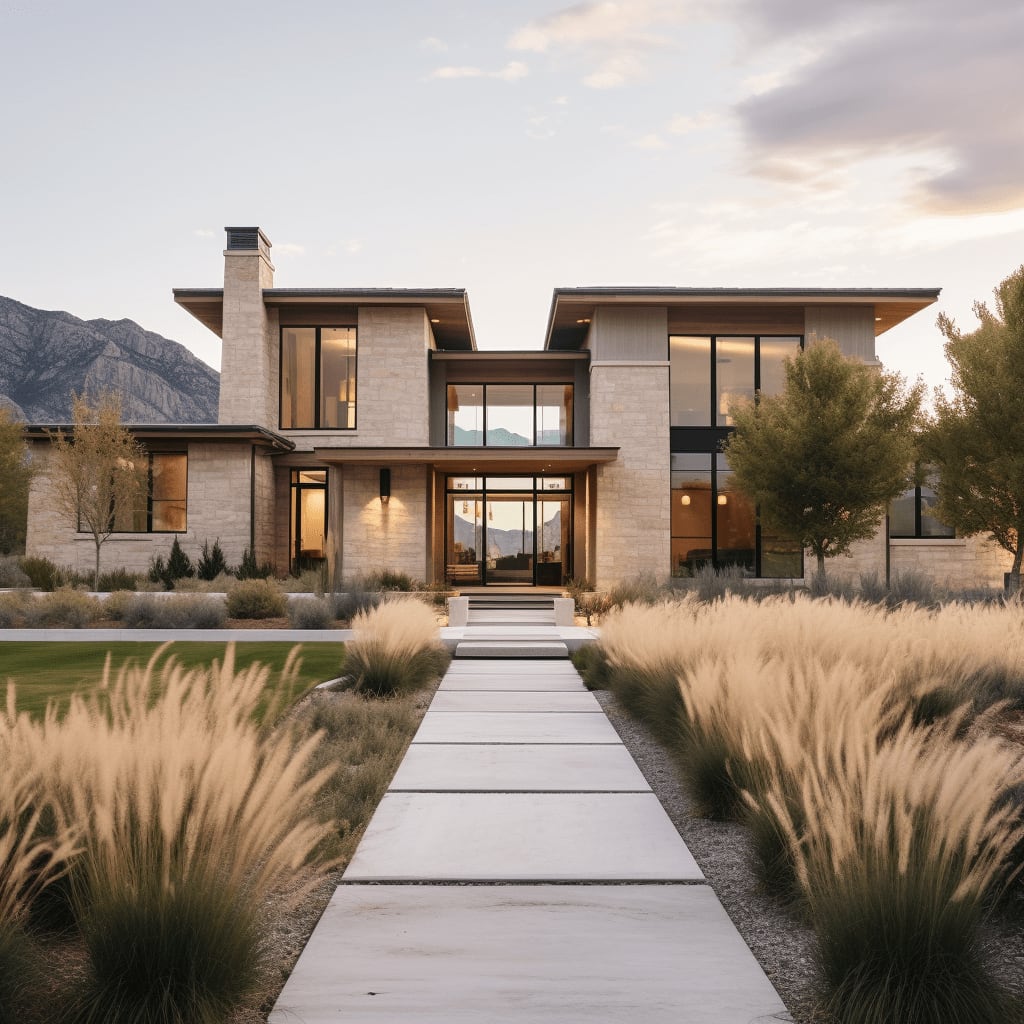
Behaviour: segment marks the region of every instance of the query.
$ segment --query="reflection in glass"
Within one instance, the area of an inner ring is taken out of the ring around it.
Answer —
[[[931,513],[936,501],[937,496],[935,490],[931,487],[923,485],[919,488],[920,496],[921,524],[921,537],[950,538],[955,537],[955,529],[943,523]]]
[[[356,329],[352,326],[346,328],[321,328],[321,409],[320,428],[354,429],[355,425],[356,401]]]
[[[487,416],[486,443],[491,446],[508,447],[531,446],[534,442],[534,430],[533,385],[501,385],[493,384],[487,386],[486,400]]]
[[[282,429],[315,428],[316,328],[283,328],[281,346],[280,413]]]
[[[673,575],[692,576],[703,566],[713,561],[712,535],[712,489],[711,456],[704,454],[672,454],[671,461],[671,550]]]
[[[775,338],[761,337],[760,342],[760,393],[768,397],[782,393],[785,385],[785,372],[784,359],[796,357],[800,350],[800,341],[799,337]]]
[[[151,457],[152,489],[152,531],[157,532],[183,532],[187,530],[187,454],[154,453]]]
[[[754,398],[754,369],[755,345],[753,337],[743,338],[717,338],[715,348],[716,382],[716,421],[718,426],[731,426],[733,421],[729,413],[730,403]]]
[[[916,533],[916,488],[910,488],[893,501],[890,506],[889,515],[889,529],[891,537],[914,537]]]
[[[536,385],[536,444],[569,446],[573,445],[573,386],[561,384]]]
[[[671,426],[711,426],[711,337],[671,336],[669,340],[670,368],[670,402]]]
[[[746,574],[754,575],[756,568],[755,552],[756,544],[756,515],[754,507],[747,498],[734,489],[732,481],[733,473],[719,468],[717,478],[715,511],[717,534],[716,563],[718,567],[739,566]],[[720,461],[724,461],[723,456],[718,456]]]
[[[483,442],[484,419],[483,414],[483,385],[448,385],[447,402],[447,445],[481,446]]]
[[[318,567],[326,557],[327,507],[326,470],[308,470],[292,469],[291,474],[291,499],[290,506],[291,528],[291,568],[296,572]]]

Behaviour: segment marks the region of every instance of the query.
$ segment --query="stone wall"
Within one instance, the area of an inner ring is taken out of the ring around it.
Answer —
[[[597,362],[591,364],[590,394],[591,406],[591,443],[595,446],[616,446],[620,449],[617,461],[597,467],[594,508],[595,516],[594,582],[600,587],[612,586],[618,580],[649,572],[660,579],[667,576],[670,563],[670,433],[668,367],[666,363],[620,362],[605,364]]]
[[[428,470],[423,466],[391,466],[391,498],[385,506],[379,496],[379,466],[349,466],[340,469],[343,507],[341,513],[344,540],[341,573],[344,579],[384,569],[396,570],[422,580],[428,576],[427,540]],[[332,508],[332,521],[338,513]]]

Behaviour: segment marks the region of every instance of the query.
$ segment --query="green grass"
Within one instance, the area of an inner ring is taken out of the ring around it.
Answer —
[[[72,693],[87,693],[93,691],[101,677],[107,653],[111,653],[113,673],[128,660],[144,665],[161,644],[153,642],[18,642],[0,643],[0,688],[12,680],[16,685],[16,704],[18,709],[40,717],[51,697],[65,708]],[[344,654],[341,644],[319,643],[302,646],[300,671],[295,681],[285,681],[285,690],[281,692],[281,670],[294,642],[237,642],[236,647],[236,668],[241,671],[257,661],[271,668],[270,685],[273,689],[260,704],[257,712],[261,721],[271,706],[284,709],[317,683],[339,676]],[[225,642],[173,642],[163,657],[174,656],[186,669],[208,664],[215,659],[223,661]]]

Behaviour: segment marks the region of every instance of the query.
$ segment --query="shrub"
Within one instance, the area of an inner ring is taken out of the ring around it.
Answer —
[[[587,688],[591,690],[603,690],[609,688],[609,667],[603,649],[597,644],[586,644],[569,654],[574,666],[580,674]]]
[[[262,579],[249,579],[233,588],[227,597],[227,612],[230,618],[251,619],[262,619],[284,617],[287,611],[286,598],[273,583]]]
[[[167,575],[172,582],[179,579],[188,578],[195,576],[195,569],[189,557],[182,549],[177,536],[174,536],[166,567]]]
[[[622,607],[628,604],[634,604],[653,605],[664,599],[666,592],[653,574],[647,573],[633,578],[621,581],[611,588],[608,595],[608,599],[611,607]]]
[[[333,607],[333,617],[338,620],[351,621],[360,613],[368,612],[382,603],[383,599],[381,594],[367,590],[361,580],[355,579],[349,583],[345,592],[330,594],[329,598]]]
[[[201,553],[196,569],[196,574],[200,580],[212,581],[218,576],[229,572],[228,566],[218,538],[210,548],[208,540],[204,542]]]
[[[334,624],[333,603],[326,598],[312,597],[311,598],[290,601],[287,605],[287,611],[290,624],[294,629],[330,629]]]
[[[13,556],[0,556],[0,589],[28,587],[32,586],[31,580],[22,568],[17,557]]]
[[[322,594],[328,590],[327,579],[328,574],[326,562],[319,568],[305,569],[296,576],[292,575],[278,581],[279,586],[285,593],[299,593]]]
[[[20,627],[24,621],[26,608],[32,597],[27,593],[9,593],[0,595],[0,629],[10,629]]]
[[[268,561],[261,564],[257,563],[254,551],[250,548],[246,548],[236,575],[239,580],[267,579],[275,573],[272,566]]]
[[[346,646],[346,670],[358,691],[375,696],[387,696],[410,692],[421,687],[444,672],[450,659],[447,651],[440,642],[438,627],[432,610],[420,601],[409,599],[387,602],[368,612],[361,612],[351,621],[355,637]]]
[[[403,592],[407,593],[417,589],[421,585],[406,573],[388,569],[383,569],[369,574],[365,579],[365,589],[383,592]]]
[[[147,575],[149,580],[154,583],[159,583],[164,590],[169,590],[174,585],[169,575],[166,563],[162,555],[156,555],[151,558],[150,566]]]
[[[137,588],[137,575],[121,568],[101,573],[99,580],[99,592],[110,593],[120,591],[133,591]]]
[[[44,591],[51,592],[69,583],[69,572],[59,567],[52,561],[44,557],[31,556],[33,557],[23,557],[20,561],[21,569],[29,578],[33,587]]]
[[[146,669],[124,668],[113,685],[105,678],[103,693],[87,700],[75,695],[56,739],[62,747],[60,786],[72,814],[87,825],[81,868],[85,884],[75,893],[79,927],[90,957],[90,972],[71,1014],[80,1021],[221,1022],[258,979],[265,902],[272,893],[303,894],[295,873],[324,838],[326,829],[307,815],[329,773],[310,773],[309,766],[319,735],[298,744],[289,730],[264,732],[252,721],[268,676],[258,665],[236,675],[230,646],[223,666],[186,672],[169,660],[157,673],[154,658]]]
[[[103,605],[95,598],[83,593],[69,590],[59,590],[43,595],[24,604],[25,627],[30,628],[48,628],[52,627],[77,628],[85,628],[103,616]]]
[[[177,595],[165,598],[147,594],[133,594],[108,598],[106,604],[107,615],[124,623],[127,628],[181,629],[215,629],[224,626],[227,615],[224,601],[218,598],[195,595]]]

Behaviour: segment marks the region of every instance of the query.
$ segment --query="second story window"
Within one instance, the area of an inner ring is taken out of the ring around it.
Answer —
[[[568,384],[452,384],[447,387],[447,445],[452,446],[483,446],[506,447],[533,446],[573,446],[573,384]]]
[[[938,520],[932,513],[936,498],[933,481],[926,480],[923,484],[910,488],[892,502],[890,507],[889,522],[889,537],[894,538],[955,538],[955,530]]]
[[[354,429],[356,425],[356,327],[282,327],[281,332],[280,396],[280,425],[282,429]]]

